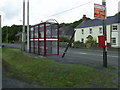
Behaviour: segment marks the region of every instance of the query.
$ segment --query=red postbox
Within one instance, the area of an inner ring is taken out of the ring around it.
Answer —
[[[106,47],[107,45],[107,40],[106,42],[107,38],[106,40],[106,35],[100,35],[102,36],[98,36],[98,47]]]

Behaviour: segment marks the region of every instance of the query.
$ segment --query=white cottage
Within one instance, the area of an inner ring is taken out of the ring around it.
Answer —
[[[97,40],[97,44],[98,42],[98,37],[99,35],[103,35],[103,23],[101,19],[97,19],[87,20],[85,18],[85,14],[83,18],[85,20],[79,25],[75,28],[76,32],[75,34],[74,41],[79,41],[85,43],[87,39],[87,38],[90,34],[93,38],[93,39]],[[120,47],[120,41],[119,43],[120,39],[120,15],[118,16],[113,16],[107,17],[106,21],[107,35],[107,43],[110,43],[112,47]]]

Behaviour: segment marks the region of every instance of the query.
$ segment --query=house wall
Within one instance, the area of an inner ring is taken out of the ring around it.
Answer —
[[[120,22],[118,25],[118,46],[120,49]]]
[[[97,44],[98,42],[98,37],[99,35],[103,35],[103,33],[100,33],[99,30],[100,27],[103,28],[102,26],[96,26],[92,27],[80,28],[75,29],[76,31],[74,40],[76,41],[80,41],[81,42],[82,37],[84,40],[84,44],[86,42],[88,35],[90,35],[94,38],[93,39],[97,40]],[[110,43],[112,47],[120,47],[120,23],[117,23],[117,24],[107,25],[106,27],[107,33],[106,31],[107,37],[107,43]],[[112,42],[112,38],[116,38],[116,44],[113,44]],[[113,31],[113,26],[115,25],[119,26],[118,27],[116,31],[114,29]],[[89,29],[92,29],[92,34],[90,34]],[[82,28],[84,30],[84,34],[82,34]]]
[[[119,36],[120,32],[120,23],[118,24],[112,24],[113,27],[113,25],[117,25],[117,27],[118,27],[116,31],[112,29],[112,37],[110,38],[116,38],[116,44],[112,44],[112,47],[120,47],[120,34]]]
[[[81,41],[82,37],[84,40],[84,44],[86,42],[88,35],[90,35],[94,38],[93,39],[97,40],[97,44],[98,42],[98,37],[99,35],[103,35],[104,34],[99,32],[99,28],[104,28],[101,26],[95,26],[93,27],[89,27],[85,28],[74,29],[76,30],[75,37],[75,41]],[[110,43],[110,29],[111,29],[109,24],[108,26],[107,24],[107,42]],[[90,34],[90,30],[88,29],[92,29],[92,34]],[[84,34],[82,34],[82,29],[84,30]],[[103,31],[102,30],[102,32],[103,32]]]

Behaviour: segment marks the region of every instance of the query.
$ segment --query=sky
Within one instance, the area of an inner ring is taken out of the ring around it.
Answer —
[[[98,4],[102,4],[102,0],[29,0],[30,6],[30,25],[33,25],[41,22],[42,21],[44,22],[49,19],[54,19],[58,21],[60,23],[71,23],[77,20],[81,19],[84,14],[88,17],[92,19],[94,19],[94,3]],[[2,15],[2,26],[10,26],[14,24],[18,25],[22,25],[23,7],[23,0],[0,0],[0,15]],[[118,11],[118,3],[120,0],[106,0],[107,16],[111,16],[115,15]],[[27,0],[25,0],[26,2],[26,7],[27,5]],[[26,13],[26,17],[27,19],[27,15]],[[26,10],[27,12],[27,9]]]

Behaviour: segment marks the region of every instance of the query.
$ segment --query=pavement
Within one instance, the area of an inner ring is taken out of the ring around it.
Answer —
[[[21,81],[19,81],[19,80],[8,77],[3,76],[2,81],[2,88],[41,88],[39,86],[31,84]]]
[[[40,86],[39,85],[35,85],[25,82],[18,80],[17,79],[5,76],[5,74],[6,70],[4,68],[3,70],[2,83],[2,88],[40,88]]]

